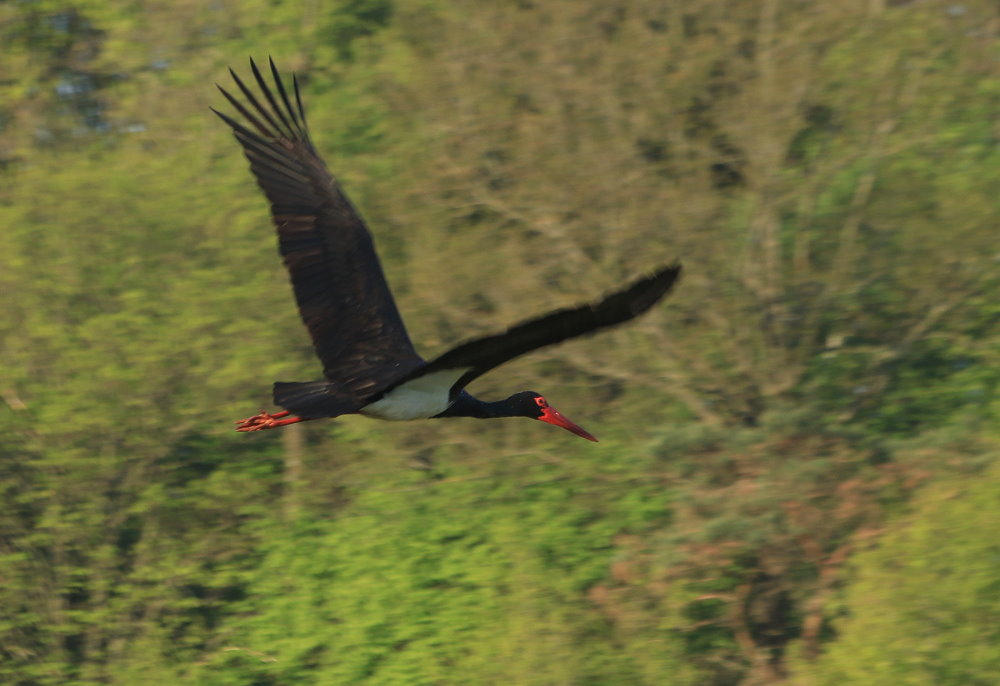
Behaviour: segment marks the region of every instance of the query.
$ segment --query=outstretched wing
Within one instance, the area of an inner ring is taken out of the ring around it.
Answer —
[[[448,372],[454,373],[451,394],[455,394],[476,378],[507,361],[536,349],[625,322],[645,312],[669,292],[681,273],[681,265],[675,263],[637,281],[620,291],[605,297],[602,301],[574,308],[563,309],[517,325],[500,334],[480,338],[461,344],[416,370],[405,381],[436,373],[442,378],[448,378]]]
[[[290,276],[301,317],[310,333],[316,353],[323,365],[326,378],[363,398],[424,364],[411,343],[383,273],[370,234],[359,215],[324,164],[310,140],[297,80],[293,77],[294,106],[274,64],[270,61],[274,90],[265,81],[253,60],[249,61],[262,101],[230,70],[243,100],[218,87],[242,118],[242,123],[213,109],[216,114],[231,127],[246,156],[257,182],[270,202],[273,221],[277,228],[280,252]]]

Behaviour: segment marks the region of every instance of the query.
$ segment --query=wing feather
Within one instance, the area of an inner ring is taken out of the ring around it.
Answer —
[[[675,263],[636,281],[624,289],[608,296],[598,302],[572,308],[562,309],[516,325],[502,333],[468,341],[441,355],[410,375],[406,381],[431,373],[451,369],[466,369],[451,388],[451,395],[455,395],[474,379],[509,360],[537,349],[625,322],[645,312],[669,292],[680,276],[681,266]]]
[[[302,320],[308,330],[327,379],[362,398],[372,395],[423,365],[410,340],[387,283],[367,227],[324,164],[310,140],[297,77],[292,82],[294,104],[273,61],[269,61],[274,87],[270,86],[253,60],[249,61],[257,94],[230,69],[241,98],[218,88],[239,115],[240,120],[212,109],[232,130],[250,164],[251,170],[269,202],[279,241],[279,250],[290,276]]]

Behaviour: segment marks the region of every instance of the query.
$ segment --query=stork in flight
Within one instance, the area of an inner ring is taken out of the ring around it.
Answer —
[[[496,402],[481,401],[464,390],[470,382],[511,359],[540,348],[630,320],[649,309],[670,291],[682,271],[677,263],[659,269],[595,303],[558,310],[518,324],[505,332],[468,341],[428,362],[416,352],[397,309],[366,225],[325,165],[311,142],[297,80],[293,75],[292,101],[272,60],[273,90],[252,59],[249,64],[260,93],[256,94],[230,69],[243,101],[218,87],[242,118],[241,122],[212,108],[232,130],[250,164],[251,170],[269,202],[283,260],[290,276],[298,308],[323,367],[323,380],[274,383],[273,399],[283,410],[272,414],[265,411],[236,423],[238,431],[258,431],[307,420],[353,413],[390,420],[448,417],[527,417],[553,424],[591,441],[598,439],[551,407],[541,394],[524,390]]]

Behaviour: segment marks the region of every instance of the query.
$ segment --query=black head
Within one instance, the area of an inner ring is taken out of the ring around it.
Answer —
[[[522,391],[509,397],[506,402],[511,410],[518,416],[525,416],[561,427],[588,440],[597,442],[596,438],[581,427],[566,418],[560,413],[549,405],[544,396],[532,391]]]

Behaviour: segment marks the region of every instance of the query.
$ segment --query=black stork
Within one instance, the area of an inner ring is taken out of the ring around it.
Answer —
[[[541,394],[526,390],[496,402],[483,402],[463,390],[473,380],[505,362],[532,350],[630,320],[649,309],[669,291],[681,272],[680,264],[668,265],[595,303],[556,311],[514,326],[502,333],[466,342],[427,363],[414,349],[383,274],[369,230],[319,156],[310,139],[297,78],[293,77],[293,104],[272,59],[269,64],[275,88],[270,87],[251,58],[250,65],[262,99],[229,70],[245,102],[218,88],[243,118],[242,123],[212,108],[232,129],[250,163],[251,170],[270,203],[281,254],[290,276],[299,311],[323,367],[323,380],[274,383],[273,399],[284,411],[259,414],[238,422],[237,431],[256,431],[313,419],[353,413],[389,420],[446,417],[528,417],[559,426],[593,442],[596,438],[552,408]]]

